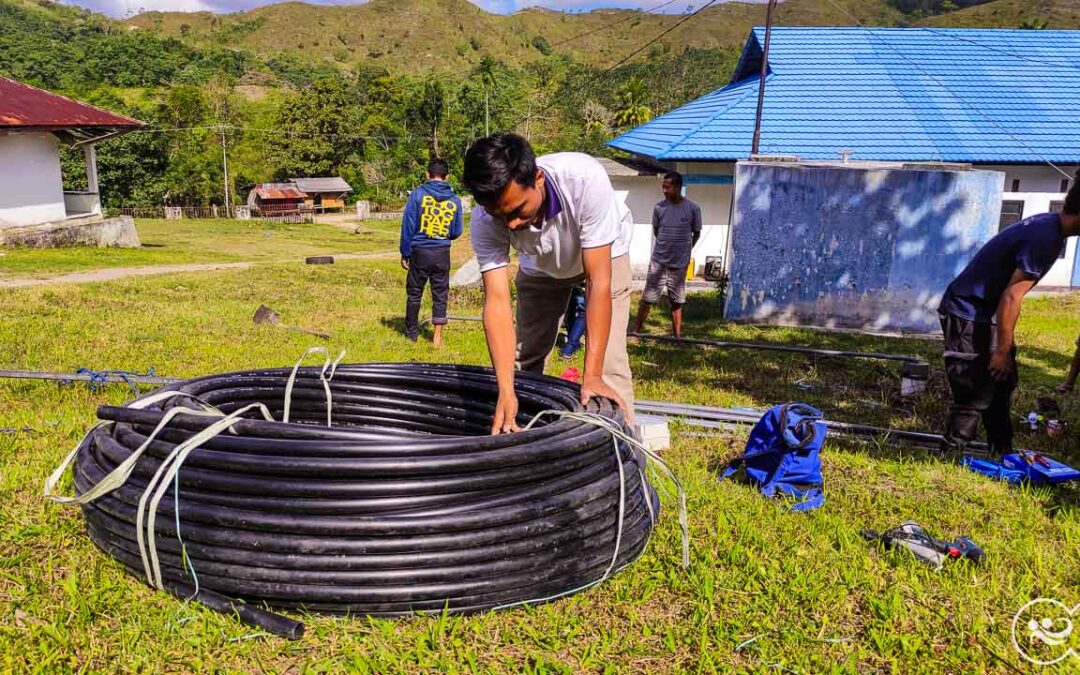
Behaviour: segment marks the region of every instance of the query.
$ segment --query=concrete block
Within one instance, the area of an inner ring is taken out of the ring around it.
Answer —
[[[669,426],[666,418],[662,416],[638,414],[636,418],[635,432],[646,448],[654,452],[658,453],[669,448],[671,443]]]
[[[128,215],[114,218],[105,219],[95,218],[84,220],[64,221],[17,228],[0,229],[0,245],[36,248],[53,248],[75,246],[138,248],[141,245],[133,219]]]

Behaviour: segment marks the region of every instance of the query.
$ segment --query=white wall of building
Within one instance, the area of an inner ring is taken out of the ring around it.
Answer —
[[[693,183],[694,178],[733,176],[734,163],[721,162],[680,162],[674,167],[687,178],[686,195],[702,207],[703,233],[693,253],[697,273],[701,273],[708,256],[722,256],[726,267],[733,184]],[[1050,202],[1064,200],[1062,180],[1066,177],[1049,165],[1028,165],[978,165],[980,169],[1002,171],[1005,175],[1003,201],[1024,201],[1023,217],[1050,211]],[[617,192],[625,199],[633,214],[635,225],[634,238],[631,248],[631,263],[637,272],[643,272],[647,267],[653,244],[651,225],[652,206],[661,199],[659,176],[614,176],[611,181]],[[1066,243],[1066,254],[1039,284],[1045,287],[1071,285],[1078,254],[1076,237]],[[1077,166],[1060,166],[1068,175],[1075,175]],[[1013,191],[1014,181],[1019,181],[1019,191]]]
[[[22,226],[66,219],[66,214],[57,138],[52,133],[0,135],[0,227]]]
[[[1060,193],[1067,192],[1067,188],[1063,190],[1062,182],[1067,178],[1060,172],[1047,164],[1033,164],[1029,165],[980,165],[976,168],[1000,171],[1005,173],[1003,192],[1038,193]],[[1077,167],[1073,165],[1063,165],[1059,167],[1070,176],[1075,176]],[[1019,184],[1015,185],[1018,180]]]
[[[685,188],[685,195],[701,206],[703,223],[702,235],[692,253],[697,273],[701,274],[708,256],[725,256],[727,246],[733,188],[731,184],[687,184]],[[635,223],[630,253],[632,268],[640,274],[647,270],[653,246],[651,222],[653,206],[663,198],[660,186],[661,176],[612,176],[611,180],[616,193],[623,198],[630,209]],[[700,175],[725,175],[706,167]],[[693,165],[694,170],[705,166]]]
[[[611,176],[612,185],[617,195],[625,201],[633,216],[634,228],[630,251],[631,269],[640,274],[647,270],[652,248],[651,216],[654,204],[662,198],[660,191],[660,178],[655,176]]]
[[[1067,239],[1065,250],[1065,256],[1057,261],[1048,273],[1038,284],[1042,287],[1071,287],[1074,267],[1076,263],[1077,249],[1077,237]],[[1051,211],[1051,202],[1063,202],[1066,194],[1058,192],[1005,192],[1002,196],[1002,201],[1020,201],[1024,203],[1021,215],[1024,218]]]

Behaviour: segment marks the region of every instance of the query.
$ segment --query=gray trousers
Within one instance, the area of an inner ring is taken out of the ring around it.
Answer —
[[[561,318],[566,310],[573,285],[583,282],[584,276],[562,279],[558,279],[544,275],[529,275],[519,270],[516,277],[517,297],[517,367],[523,371],[543,373],[545,362],[555,345]],[[626,340],[631,300],[631,272],[628,254],[612,259],[611,301],[612,305],[611,327],[604,360],[603,378],[623,399],[633,415],[634,394]]]

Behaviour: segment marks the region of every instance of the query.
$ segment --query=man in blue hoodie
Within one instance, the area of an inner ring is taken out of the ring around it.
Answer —
[[[410,194],[403,215],[400,244],[401,264],[408,273],[406,281],[406,337],[415,342],[419,333],[418,316],[424,286],[430,279],[433,304],[432,321],[434,328],[433,344],[440,348],[442,341],[442,328],[447,323],[446,312],[449,288],[450,252],[451,241],[462,235],[463,219],[461,202],[447,181],[448,165],[443,159],[430,160],[426,175],[426,182]]]

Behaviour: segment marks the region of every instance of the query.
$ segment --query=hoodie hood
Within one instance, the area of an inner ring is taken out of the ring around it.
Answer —
[[[438,201],[446,201],[456,196],[452,186],[447,182],[443,180],[431,180],[424,183],[421,188],[425,193],[430,195]]]

